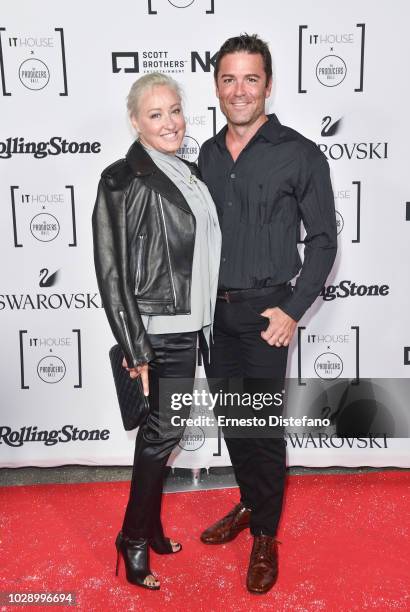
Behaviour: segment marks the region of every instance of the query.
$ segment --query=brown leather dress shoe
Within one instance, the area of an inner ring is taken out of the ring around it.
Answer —
[[[276,582],[278,575],[278,553],[277,549],[278,541],[273,537],[264,535],[255,536],[247,575],[247,589],[252,593],[263,594],[269,591]]]
[[[208,528],[201,534],[200,538],[203,543],[208,544],[222,544],[232,540],[243,530],[249,526],[251,510],[244,507],[242,503],[239,503],[224,517]]]

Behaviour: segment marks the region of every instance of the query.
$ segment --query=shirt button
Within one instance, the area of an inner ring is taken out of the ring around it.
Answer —
[[[227,206],[231,207],[233,203],[230,201],[228,203],[227,201]]]
[[[225,263],[226,262],[226,258],[224,257],[222,257],[222,262]]]
[[[235,173],[231,173],[230,176],[231,179],[235,179],[236,178],[236,174]]]

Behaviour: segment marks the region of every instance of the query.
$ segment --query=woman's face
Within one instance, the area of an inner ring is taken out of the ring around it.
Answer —
[[[181,101],[174,89],[166,85],[156,85],[145,91],[142,96],[139,104],[138,113],[131,117],[132,124],[139,134],[140,141],[144,144],[164,153],[174,154],[180,148],[185,132],[185,122],[182,110]]]

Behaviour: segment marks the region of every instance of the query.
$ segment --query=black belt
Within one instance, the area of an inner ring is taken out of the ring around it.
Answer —
[[[278,290],[284,289],[288,284],[284,283],[283,284],[266,287],[258,289],[245,289],[223,290],[218,290],[217,295],[217,300],[221,300],[228,303],[245,301],[249,299],[256,298],[264,295],[273,294]]]

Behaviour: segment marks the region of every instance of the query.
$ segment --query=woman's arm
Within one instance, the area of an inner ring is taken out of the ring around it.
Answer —
[[[92,217],[92,221],[94,245],[94,257],[97,280],[106,314],[114,336],[122,349],[129,368],[134,368],[153,359],[155,355],[141,319],[134,293],[129,282],[127,233],[126,232],[126,191],[106,181],[104,173],[99,183],[97,197]]]

